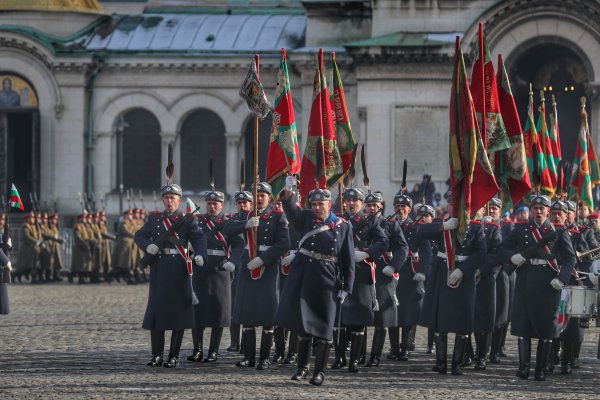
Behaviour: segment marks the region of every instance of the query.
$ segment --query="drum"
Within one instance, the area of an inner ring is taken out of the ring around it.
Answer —
[[[569,296],[567,304],[566,313],[569,317],[580,318],[591,317],[596,311],[596,306],[598,293],[596,290],[587,288],[583,286],[566,286],[565,289],[568,292]]]

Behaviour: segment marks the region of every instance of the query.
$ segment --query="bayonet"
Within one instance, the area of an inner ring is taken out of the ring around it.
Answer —
[[[367,189],[369,193],[371,192],[370,185],[370,181],[368,177],[366,165],[365,150],[365,148],[364,143],[361,148],[361,163],[363,171],[363,183],[364,185]]]

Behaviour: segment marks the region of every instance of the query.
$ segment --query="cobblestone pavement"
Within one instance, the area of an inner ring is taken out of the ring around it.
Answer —
[[[105,285],[57,285],[10,285],[11,315],[0,317],[0,399],[101,398],[264,398],[381,398],[440,399],[535,398],[586,399],[600,396],[600,360],[596,360],[596,346],[600,328],[586,330],[586,341],[581,353],[581,368],[570,376],[551,374],[546,382],[522,381],[514,376],[517,367],[516,342],[511,336],[508,343],[509,356],[499,365],[490,365],[486,371],[476,372],[470,367],[462,377],[442,376],[431,371],[433,356],[424,354],[426,329],[418,328],[417,349],[411,362],[384,361],[378,368],[364,368],[356,375],[346,371],[328,371],[324,386],[316,388],[306,382],[298,383],[289,379],[295,370],[293,366],[276,365],[266,371],[235,368],[234,363],[241,358],[239,354],[227,354],[224,349],[230,344],[226,328],[219,361],[211,364],[182,362],[176,370],[145,367],[150,354],[148,332],[140,329],[147,295],[147,286]],[[186,332],[180,359],[185,359],[191,349],[191,334]]]

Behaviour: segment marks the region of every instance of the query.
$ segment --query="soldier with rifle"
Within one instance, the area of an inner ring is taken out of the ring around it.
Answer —
[[[31,283],[37,283],[37,277],[36,273],[39,262],[41,247],[41,239],[36,228],[36,216],[34,211],[30,211],[26,218],[25,222],[22,228],[21,241],[19,251],[17,267],[14,274],[15,280],[21,281],[22,277],[31,275]]]
[[[49,244],[49,267],[51,271],[53,281],[61,281],[60,272],[63,268],[62,253],[62,246],[64,243],[64,239],[60,235],[58,227],[59,215],[55,212],[49,219],[49,224],[48,233],[54,239]]]
[[[576,261],[575,253],[566,228],[555,229],[548,219],[551,202],[546,195],[536,195],[531,198],[533,218],[529,221],[516,224],[514,228],[502,242],[500,254],[504,262],[510,261],[516,270],[514,300],[515,304],[511,319],[511,334],[518,337],[519,365],[517,376],[522,379],[528,379],[530,373],[531,355],[531,338],[538,338],[535,372],[535,380],[545,381],[545,367],[557,329],[555,314],[559,304],[562,288],[568,283]]]
[[[91,270],[92,256],[92,249],[90,245],[91,239],[89,230],[87,226],[88,213],[84,208],[81,214],[77,217],[77,221],[73,228],[73,234],[74,238],[73,245],[73,256],[71,266],[71,272],[69,276],[69,282],[72,283],[75,276],[77,276],[79,285],[87,283],[85,279]]]
[[[104,207],[99,213],[99,219],[97,223],[98,229],[100,233],[100,247],[101,249],[99,258],[100,268],[106,282],[110,283],[112,281],[111,256],[111,241],[115,241],[117,239],[116,235],[110,233],[107,226],[107,216]]]
[[[181,202],[182,190],[180,186],[170,182],[174,169],[172,144],[168,146],[168,164],[166,169],[167,183],[161,187],[161,195],[165,210],[158,214],[150,215],[144,226],[135,233],[135,244],[146,253],[139,263],[143,266],[150,265],[150,285],[147,305],[142,327],[150,331],[152,356],[147,366],[173,368],[177,366],[184,330],[194,328],[194,305],[199,303],[194,291],[192,278],[193,272],[192,262],[201,267],[205,264],[207,257],[207,245],[206,238],[199,226],[194,213],[183,215],[179,208]],[[166,330],[172,331],[169,355],[167,361],[163,360]],[[194,252],[193,262],[188,253],[188,244],[190,244]]]
[[[136,270],[134,267],[134,255],[133,257],[134,243],[133,239],[136,231],[133,222],[133,216],[131,208],[124,210],[122,218],[118,225],[117,232],[118,236],[113,249],[112,258],[112,276],[119,282],[121,278],[126,279],[128,284],[135,284],[136,280],[133,274]]]

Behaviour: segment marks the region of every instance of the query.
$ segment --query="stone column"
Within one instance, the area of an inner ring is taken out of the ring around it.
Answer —
[[[240,153],[241,132],[225,132],[226,144],[226,183],[225,187],[226,193],[232,196],[238,189],[240,181],[239,171]]]

